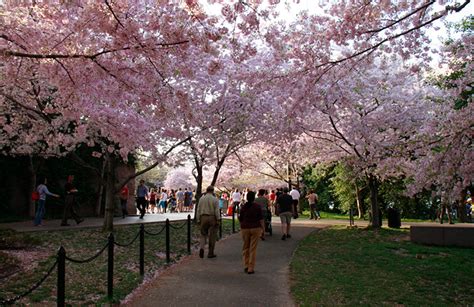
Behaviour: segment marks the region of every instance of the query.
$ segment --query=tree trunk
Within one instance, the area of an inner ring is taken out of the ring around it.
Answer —
[[[29,179],[30,192],[27,197],[28,205],[28,213],[30,217],[34,217],[36,208],[35,207],[35,201],[33,201],[29,195],[36,189],[36,183],[37,177],[36,179],[36,174],[33,163],[33,159],[32,156],[28,156],[28,170],[30,181]]]
[[[115,192],[116,189],[115,184],[115,166],[114,159],[110,157],[106,157],[105,163],[107,163],[106,170],[106,187],[105,208],[103,230],[111,233],[113,230],[113,221],[116,201]]]
[[[355,183],[356,201],[358,213],[358,218],[361,219],[363,218],[364,214],[364,206],[362,194],[361,192],[362,190],[358,188],[358,187],[357,183]]]
[[[224,163],[225,159],[224,158],[217,162],[215,173],[214,171],[213,178],[211,184],[213,186],[215,186],[216,182],[217,182],[220,171]]]
[[[465,205],[465,201],[467,194],[467,188],[466,188],[461,191],[459,200],[458,201],[458,219],[459,221],[464,223],[468,222],[466,209]]]
[[[101,176],[101,180],[100,184],[99,191],[97,199],[96,208],[96,214],[99,218],[101,215],[102,206],[103,192],[104,188],[104,184],[102,183],[104,179],[104,176],[107,164],[105,160],[104,160],[102,164]]]
[[[370,192],[371,212],[370,226],[374,228],[381,228],[382,224],[379,207],[378,206],[378,183],[377,179],[373,174],[369,174],[368,177],[368,184]]]
[[[291,166],[289,161],[287,164],[287,168],[288,188],[290,191],[292,188],[291,171]]]
[[[195,211],[194,209],[195,214],[194,218],[196,221],[196,215],[198,207],[199,201],[202,195],[203,175],[203,166],[199,164],[200,165],[195,165],[196,167],[196,171],[197,173],[195,177],[196,183],[196,187],[195,200],[196,198]]]

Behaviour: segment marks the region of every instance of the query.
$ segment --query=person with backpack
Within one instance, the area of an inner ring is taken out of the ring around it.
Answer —
[[[47,183],[47,178],[41,178],[39,182],[42,182],[37,186],[36,190],[38,199],[37,200],[37,209],[35,214],[34,225],[37,226],[43,226],[42,219],[44,218],[45,210],[45,206],[47,195],[59,198],[58,194],[51,193],[48,189],[46,185]]]

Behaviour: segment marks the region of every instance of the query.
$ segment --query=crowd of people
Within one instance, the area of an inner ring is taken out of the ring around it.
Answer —
[[[180,188],[176,190],[170,189],[160,188],[156,190],[153,188],[148,188],[145,184],[144,180],[140,180],[136,193],[136,199],[137,209],[140,214],[140,219],[143,219],[145,214],[151,214],[181,212],[193,212],[193,201],[194,193],[191,189],[185,188],[184,189]],[[129,192],[127,186],[124,186],[120,193],[120,198],[123,200],[122,205],[122,215],[124,219],[128,215],[126,207],[126,202]]]
[[[208,244],[208,258],[215,258],[215,244],[217,236],[217,231],[222,219],[221,211],[224,211],[226,215],[233,215],[237,214],[241,229],[241,234],[243,243],[242,248],[242,257],[244,272],[248,274],[255,274],[256,254],[257,248],[259,240],[265,240],[265,235],[267,218],[276,215],[280,217],[282,234],[281,240],[284,241],[291,238],[291,222],[293,218],[298,218],[300,195],[299,191],[295,187],[290,191],[286,188],[271,190],[260,189],[256,192],[246,189],[241,192],[237,188],[230,194],[223,192],[218,195],[214,194],[214,186],[209,186],[206,190],[206,194],[200,198],[197,208],[196,217],[201,231],[199,257],[204,258],[206,241]],[[311,189],[306,196],[309,202],[311,215],[310,219],[319,219],[320,215],[317,207],[318,197]]]

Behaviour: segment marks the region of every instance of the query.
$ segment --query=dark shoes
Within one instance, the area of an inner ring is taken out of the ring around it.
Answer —
[[[61,223],[60,226],[70,226],[70,224],[65,223]]]
[[[281,240],[286,240],[286,236],[284,233],[281,238]]]
[[[250,275],[251,274],[255,274],[255,271],[248,271],[247,275],[248,273]]]
[[[244,268],[244,272],[247,273],[248,273],[248,268]]]
[[[204,257],[204,251],[205,250],[201,249],[199,251],[199,257],[202,258]]]
[[[291,238],[291,236],[292,235],[288,234],[287,233],[286,238]]]
[[[84,221],[84,219],[81,219],[76,221],[77,225],[78,225]]]
[[[207,258],[216,258],[216,255],[214,254],[210,254],[212,255],[208,255]]]

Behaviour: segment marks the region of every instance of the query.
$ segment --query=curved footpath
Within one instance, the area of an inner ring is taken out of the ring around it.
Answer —
[[[138,289],[126,300],[125,305],[130,306],[295,306],[290,293],[289,276],[289,263],[293,253],[299,241],[315,230],[325,226],[314,223],[300,223],[296,220],[291,231],[292,238],[285,241],[281,241],[281,231],[279,223],[273,223],[273,236],[267,236],[265,241],[260,241],[258,247],[255,274],[249,275],[244,273],[241,254],[242,243],[240,233],[235,234],[217,242],[216,247],[217,258],[210,259],[206,258],[202,259],[195,253],[187,259],[175,266],[168,269],[145,286]]]

